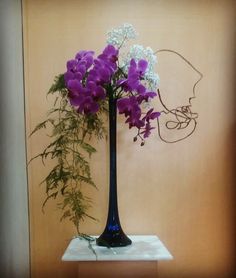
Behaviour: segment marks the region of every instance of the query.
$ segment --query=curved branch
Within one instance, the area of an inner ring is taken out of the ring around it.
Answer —
[[[195,122],[193,128],[190,133],[185,136],[181,138],[176,140],[170,141],[167,140],[162,137],[161,132],[160,123],[158,117],[157,120],[158,134],[160,138],[163,142],[170,143],[175,143],[183,140],[189,137],[195,131],[197,123],[196,119],[198,118],[198,113],[194,113],[191,111],[192,105],[192,100],[197,97],[196,96],[196,87],[203,77],[203,74],[198,70],[196,68],[193,64],[182,55],[179,53],[173,50],[167,49],[160,49],[155,52],[155,54],[159,53],[160,52],[170,52],[175,54],[185,61],[192,69],[200,75],[199,79],[194,83],[192,93],[193,91],[193,96],[191,96],[188,100],[189,104],[184,106],[180,106],[174,109],[169,109],[164,103],[161,97],[161,94],[159,88],[157,91],[160,102],[164,109],[164,110],[159,113],[169,114],[170,113],[175,116],[176,120],[176,121],[173,120],[167,121],[165,125],[167,129],[178,129],[178,130],[187,128],[191,122]]]

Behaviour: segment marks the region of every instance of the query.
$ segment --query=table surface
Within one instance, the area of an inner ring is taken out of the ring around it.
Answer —
[[[97,246],[95,241],[91,242],[91,247],[85,239],[77,238],[73,238],[69,244],[63,256],[62,257],[62,261],[152,261],[169,260],[173,259],[173,257],[165,246],[156,235],[132,235],[128,237],[133,241],[131,245],[124,247],[109,248],[105,247]],[[96,236],[93,237],[96,238]]]

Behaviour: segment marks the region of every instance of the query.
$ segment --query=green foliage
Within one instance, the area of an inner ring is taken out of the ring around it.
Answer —
[[[50,128],[51,132],[50,136],[51,140],[50,144],[39,154],[32,158],[31,161],[37,158],[41,158],[43,165],[47,159],[51,159],[55,161],[55,166],[50,170],[48,174],[42,182],[45,186],[46,197],[42,207],[43,209],[48,200],[60,198],[61,202],[57,205],[63,210],[61,220],[68,219],[72,221],[76,227],[78,234],[80,234],[79,229],[80,223],[87,217],[96,220],[91,216],[87,212],[91,205],[91,201],[88,197],[84,196],[83,190],[84,186],[90,185],[96,188],[94,181],[92,179],[90,170],[89,159],[96,150],[89,141],[93,136],[99,139],[103,138],[106,132],[102,118],[102,114],[107,112],[106,102],[101,104],[101,109],[99,114],[86,116],[76,112],[68,102],[67,95],[67,90],[65,87],[63,75],[59,75],[55,79],[48,93],[56,96],[53,109],[48,112],[48,116],[46,120],[38,124],[32,132],[31,136],[41,130]]]

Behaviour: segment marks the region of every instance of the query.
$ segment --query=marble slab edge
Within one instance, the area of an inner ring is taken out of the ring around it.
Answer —
[[[97,246],[95,242],[96,241],[92,242],[90,248],[88,243],[86,240],[78,238],[73,238],[69,244],[63,256],[62,257],[62,261],[150,261],[171,260],[174,258],[158,237],[154,235],[129,235],[130,239],[132,240],[132,244],[128,246],[124,247],[109,248]],[[98,236],[92,236],[96,238]]]

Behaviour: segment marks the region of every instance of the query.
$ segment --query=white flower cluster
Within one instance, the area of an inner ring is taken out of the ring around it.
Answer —
[[[131,58],[138,62],[141,58],[147,61],[148,63],[148,67],[147,69],[144,77],[147,82],[149,89],[154,90],[156,90],[158,86],[159,82],[159,76],[154,71],[154,67],[156,63],[157,65],[157,58],[152,49],[149,47],[144,48],[142,45],[134,45],[130,47],[130,50],[124,58],[122,62],[122,66],[125,72],[127,73]]]
[[[112,29],[112,30],[107,33],[107,43],[118,47],[119,49],[122,45],[123,47],[127,41],[131,39],[135,39],[137,35],[137,33],[132,24],[125,23],[124,24],[117,28]]]

